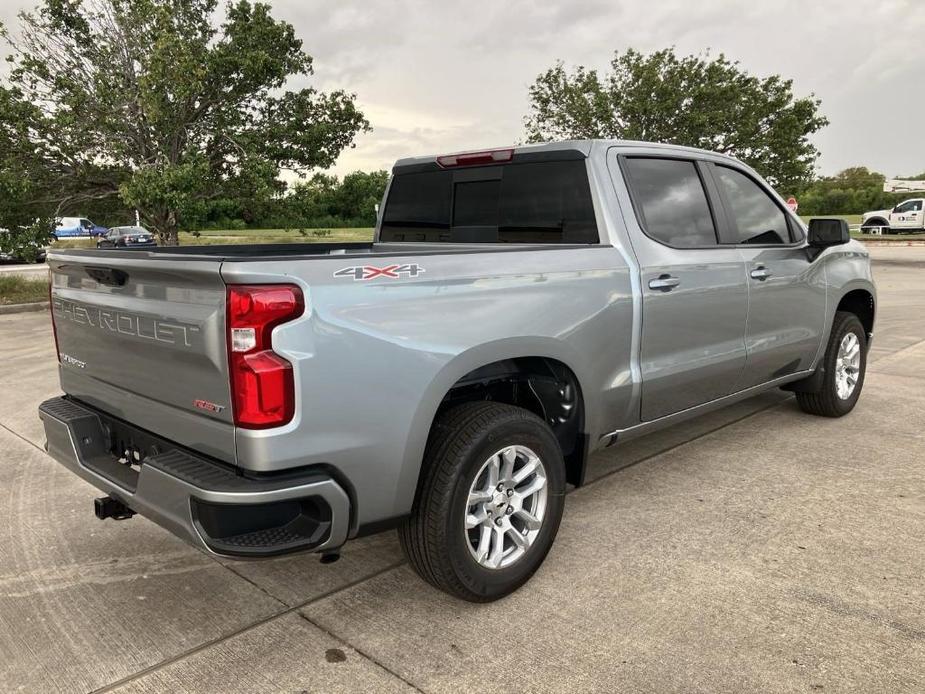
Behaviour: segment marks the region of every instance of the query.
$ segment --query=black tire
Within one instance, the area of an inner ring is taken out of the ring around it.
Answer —
[[[477,402],[463,404],[445,412],[436,421],[425,452],[422,471],[423,477],[411,515],[398,529],[400,544],[411,565],[419,575],[433,586],[452,595],[471,602],[489,602],[505,596],[524,584],[542,564],[556,536],[564,507],[565,483],[565,465],[558,443],[550,428],[538,417],[524,409],[500,403]],[[501,568],[488,568],[480,564],[470,551],[465,523],[469,490],[484,463],[497,451],[511,445],[526,446],[539,456],[545,469],[548,488],[545,513],[539,532],[524,554],[509,566]]]
[[[797,392],[796,396],[798,404],[805,412],[819,416],[840,417],[849,413],[855,406],[862,390],[866,371],[867,349],[867,337],[863,326],[855,314],[846,312],[836,312],[831,333],[822,364],[824,371],[820,390],[812,393]],[[849,332],[857,336],[860,348],[860,362],[856,385],[850,395],[845,400],[838,396],[836,384],[836,363],[841,342]]]

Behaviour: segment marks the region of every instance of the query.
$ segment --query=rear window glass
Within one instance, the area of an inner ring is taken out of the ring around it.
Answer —
[[[414,173],[396,174],[392,181],[384,212],[380,236],[380,241],[495,243],[597,243],[598,233],[584,160],[508,164],[503,166],[471,167]]]
[[[501,193],[501,180],[492,180],[490,181],[473,181],[456,183],[454,187],[453,210],[453,225],[458,226],[492,226],[497,227],[499,223],[499,205]]]

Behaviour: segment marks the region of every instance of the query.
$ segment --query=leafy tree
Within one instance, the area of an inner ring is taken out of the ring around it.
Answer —
[[[50,230],[54,227],[54,220],[50,218],[37,218],[29,224],[10,228],[0,228],[0,252],[20,261],[32,263],[38,260],[43,249],[50,240],[51,234]]]
[[[346,175],[342,181],[336,176],[322,173],[317,174],[308,181],[293,186],[290,193],[277,201],[277,212],[279,220],[286,220],[283,226],[296,225],[307,227],[332,226],[372,226],[375,222],[375,205],[381,202],[389,176],[387,171],[364,172],[357,171]]]
[[[211,200],[234,198],[266,202],[284,188],[277,176],[282,168],[302,172],[329,166],[368,124],[355,105],[353,95],[338,91],[323,93],[309,87],[286,91],[290,77],[311,75],[312,62],[290,24],[272,18],[269,5],[240,0],[227,3],[221,24],[216,28],[216,0],[45,0],[35,12],[20,14],[21,30],[18,38],[7,37],[13,49],[9,82],[23,110],[18,117],[52,178],[69,184],[52,196],[58,208],[79,201],[118,195],[126,206],[137,208],[163,244],[176,244],[179,224],[205,216]]]
[[[756,169],[778,188],[795,189],[811,179],[818,152],[808,137],[829,123],[819,112],[820,101],[812,96],[794,98],[791,81],[776,75],[758,79],[724,56],[678,56],[672,47],[646,55],[632,49],[614,54],[609,73],[600,76],[597,71],[580,66],[568,73],[561,62],[539,76],[530,88],[531,112],[525,119],[528,140],[534,142],[563,139],[608,138],[668,142],[732,154]]]
[[[375,224],[375,207],[381,202],[389,176],[388,171],[366,172],[358,171],[345,175],[335,194],[334,214],[346,218],[367,217],[370,221],[370,225]]]
[[[884,193],[883,186],[886,177],[881,173],[869,170],[865,167],[849,167],[833,176],[818,178],[799,192],[800,213],[807,215],[825,215],[858,214],[868,211],[891,208],[901,201],[915,195],[907,193]],[[918,176],[902,178],[925,179],[925,173]]]
[[[281,202],[281,207],[286,210],[285,214],[292,219],[297,221],[300,226],[310,227],[319,225],[312,222],[328,216],[333,216],[332,211],[337,188],[339,184],[337,176],[324,173],[317,173],[307,181],[294,185],[289,194]]]
[[[22,100],[21,95],[18,91],[0,87],[0,252],[34,262],[39,250],[49,241],[52,225],[49,219],[39,219],[41,205],[37,202],[48,184],[48,173],[43,166],[41,159],[29,145],[28,123],[36,114],[35,108]]]

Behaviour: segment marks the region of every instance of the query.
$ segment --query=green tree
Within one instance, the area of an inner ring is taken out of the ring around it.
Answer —
[[[724,56],[678,56],[672,47],[645,55],[633,49],[615,53],[607,75],[581,66],[569,73],[561,62],[538,76],[529,91],[531,110],[525,121],[527,139],[532,142],[563,139],[608,138],[664,142],[692,146],[733,155],[755,168],[779,189],[795,189],[811,179],[818,152],[808,137],[829,123],[819,112],[820,101],[812,97],[794,98],[791,81],[777,75],[761,78],[753,76]]]
[[[365,218],[369,220],[370,226],[375,223],[375,206],[381,202],[389,175],[387,171],[380,170],[372,172],[356,171],[346,175],[336,190],[335,201],[335,214],[347,218]]]
[[[318,226],[318,220],[331,216],[336,187],[339,185],[338,178],[334,175],[323,173],[317,173],[308,180],[293,185],[289,194],[280,201],[283,208],[287,210],[286,215],[292,220],[292,224],[308,227]]]
[[[372,226],[375,222],[375,205],[381,202],[389,176],[389,172],[380,170],[372,172],[355,171],[344,176],[343,181],[333,175],[322,173],[315,174],[310,180],[294,185],[288,194],[278,199],[275,219],[287,226],[317,227],[322,226]]]
[[[368,124],[356,107],[353,95],[338,91],[323,93],[309,87],[286,90],[290,78],[312,74],[312,62],[290,24],[272,18],[269,5],[240,0],[227,3],[221,25],[216,25],[217,0],[45,0],[35,12],[20,14],[21,28],[17,38],[7,37],[13,49],[9,83],[20,101],[33,109],[22,116],[30,141],[48,169],[71,184],[53,196],[58,209],[77,200],[119,195],[127,206],[137,208],[163,244],[176,244],[178,227],[185,220],[201,219],[213,199],[232,198],[265,202],[285,188],[277,176],[282,168],[302,172],[328,167]]]
[[[50,185],[49,174],[40,158],[29,144],[28,123],[37,115],[35,107],[24,101],[18,91],[0,86],[0,251],[30,261],[35,260],[38,251],[49,241],[53,224],[49,218],[41,218],[42,210],[41,198]]]
[[[812,215],[827,215],[858,214],[868,211],[891,208],[903,200],[915,195],[907,193],[887,193],[883,191],[884,175],[861,166],[848,168],[828,177],[821,177],[813,181],[798,193],[801,214]],[[918,176],[901,176],[910,180],[925,179],[925,173]]]

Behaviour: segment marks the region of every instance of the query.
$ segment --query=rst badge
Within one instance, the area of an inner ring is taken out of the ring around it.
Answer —
[[[424,268],[415,263],[413,264],[396,264],[383,267],[369,266],[370,265],[347,267],[336,271],[333,276],[339,278],[348,277],[355,281],[363,281],[378,278],[397,279],[403,277],[415,277],[425,272]]]
[[[193,399],[193,405],[198,408],[213,413],[221,413],[225,409],[225,405],[219,405],[203,399]]]

